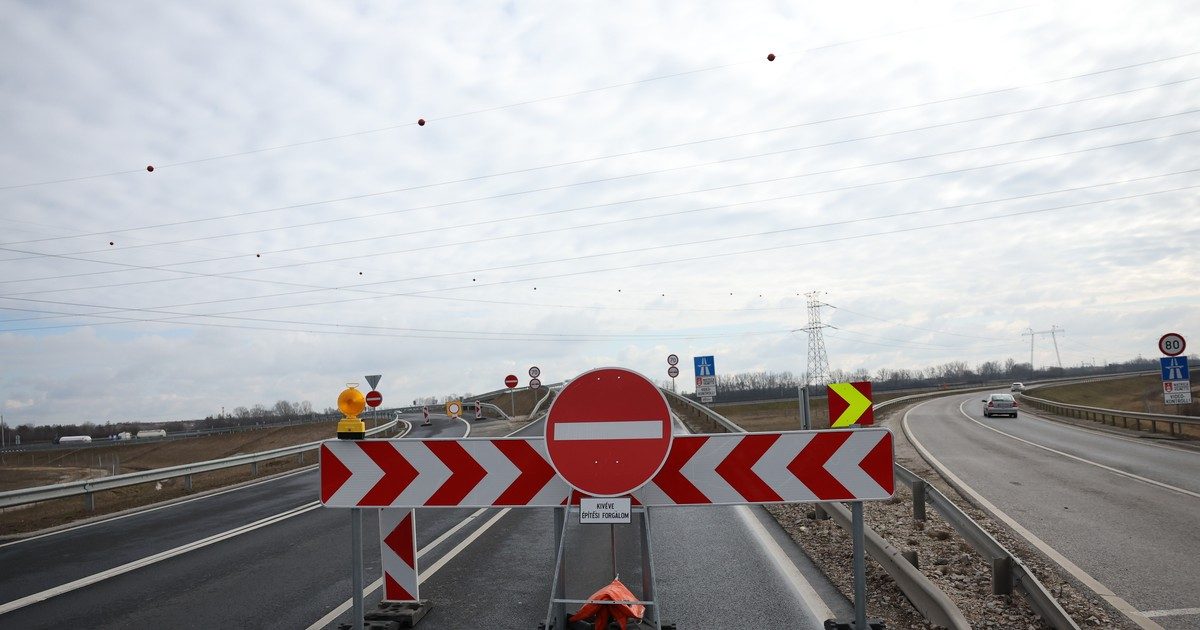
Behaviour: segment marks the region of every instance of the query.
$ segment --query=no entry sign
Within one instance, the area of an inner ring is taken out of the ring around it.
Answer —
[[[365,401],[367,405],[373,408],[378,407],[382,402],[383,398],[380,392],[373,390],[365,394]]]
[[[630,493],[646,484],[661,468],[670,450],[672,439],[670,412],[665,399],[654,384],[636,372],[620,368],[601,368],[581,374],[562,390],[548,412],[545,431],[546,450],[554,470],[576,490],[594,496],[617,496]]]
[[[518,378],[514,375],[506,375],[504,383],[506,387],[511,389],[516,387],[518,383]]]

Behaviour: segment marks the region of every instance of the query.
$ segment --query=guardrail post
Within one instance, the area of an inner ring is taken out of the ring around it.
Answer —
[[[185,490],[189,492],[193,490],[193,476],[190,474],[184,476],[184,486]]]
[[[251,468],[252,476],[258,476],[258,462],[252,462],[251,464]]]
[[[1013,587],[1013,582],[1012,559],[1009,555],[992,559],[992,589],[993,595],[1008,595],[1012,593]]]
[[[89,491],[84,494],[84,502],[86,510],[90,512],[94,512],[95,510],[94,494]]]
[[[912,484],[913,517],[915,521],[926,521],[926,482],[923,480],[918,480]]]

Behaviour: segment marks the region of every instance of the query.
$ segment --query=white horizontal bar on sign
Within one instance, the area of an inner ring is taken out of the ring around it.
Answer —
[[[635,420],[627,421],[560,422],[554,425],[554,437],[555,441],[589,440],[662,439],[664,432],[664,422],[659,420]]]

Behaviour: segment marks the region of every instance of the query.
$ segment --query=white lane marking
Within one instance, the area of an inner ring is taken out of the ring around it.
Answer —
[[[820,596],[758,519],[751,512],[747,506],[739,505],[735,509],[762,549],[768,556],[799,598],[803,600],[818,620],[831,619],[835,616],[832,610]]]
[[[1012,439],[1061,456],[1066,458],[1097,467],[1121,476],[1196,498],[1200,498],[1200,493],[1181,488],[1096,462],[1042,445],[1016,436],[987,425],[969,415],[963,408],[967,401],[963,401],[959,406],[960,413],[969,420],[989,430]]]
[[[284,479],[316,469],[318,465],[314,464],[265,479],[258,480],[234,487],[216,490],[181,500],[143,509],[135,509],[131,512],[76,525],[62,529],[18,539],[0,544],[0,548],[69,532],[84,528],[107,523],[160,510],[166,509],[233,492]]]
[[[444,565],[458,555],[513,508],[504,508],[499,511],[470,535],[449,551],[420,575],[418,581],[418,585],[422,584],[436,573]],[[308,630],[321,630],[353,607],[353,602],[352,598],[345,601],[308,627]],[[418,558],[422,557],[424,554],[485,510],[491,508],[480,508],[476,513],[466,519],[419,551]],[[363,598],[367,597],[382,586],[383,578],[381,577],[363,589]]]
[[[968,494],[976,505],[987,512],[994,518],[1001,521],[1082,583],[1140,627],[1149,630],[1164,630],[1161,626],[1154,622],[1066,557],[1005,513],[951,472],[917,440],[908,423],[909,413],[935,400],[931,400],[914,406],[905,412],[902,419],[902,426],[906,436],[910,442],[926,461],[963,493]]]
[[[577,440],[613,440],[636,439],[659,439],[663,437],[664,422],[660,420],[632,420],[624,421],[559,422],[553,426],[553,438],[558,441]]]
[[[1184,616],[1193,615],[1200,615],[1200,608],[1183,608],[1181,609],[1146,611],[1143,614],[1148,617]]]
[[[190,543],[146,557],[24,597],[0,605],[0,615],[106,580],[167,559],[241,535],[321,507],[320,502],[312,502],[287,511]]]
[[[466,431],[462,438],[466,438],[470,436],[471,430],[472,428],[470,424],[467,420],[460,416],[457,419],[462,422],[466,427]]]

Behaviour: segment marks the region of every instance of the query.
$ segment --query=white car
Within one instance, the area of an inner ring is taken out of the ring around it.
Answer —
[[[1021,392],[1025,391],[1025,387],[1021,382],[1012,383],[1011,388],[1010,388],[1012,392]]]
[[[1010,394],[992,394],[982,400],[985,404],[983,412],[985,417],[990,417],[994,415],[1010,415],[1015,418],[1018,412],[1018,404],[1014,397]]]

